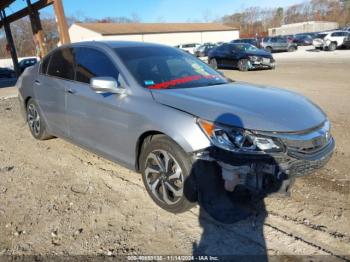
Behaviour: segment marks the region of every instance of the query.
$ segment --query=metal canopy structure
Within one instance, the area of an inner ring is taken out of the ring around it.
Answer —
[[[19,70],[17,54],[11,31],[10,24],[29,15],[32,30],[36,45],[39,51],[40,57],[43,57],[47,52],[40,17],[39,10],[53,4],[61,43],[66,44],[70,42],[68,31],[68,26],[65,17],[63,5],[61,0],[39,0],[33,3],[31,0],[25,0],[27,7],[24,8],[15,12],[10,15],[6,15],[6,8],[10,7],[16,0],[0,0],[0,28],[3,27],[5,32],[9,50],[13,61],[14,69],[19,76]]]

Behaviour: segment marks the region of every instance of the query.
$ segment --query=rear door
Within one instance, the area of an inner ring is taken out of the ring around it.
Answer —
[[[288,42],[287,38],[286,38],[279,37],[274,39],[275,41],[275,50],[282,51],[282,50],[286,50],[287,48]]]
[[[232,50],[232,46],[229,44],[223,44],[215,49],[215,55],[219,66],[227,67],[231,67],[233,66],[232,57],[233,57]]]
[[[76,61],[76,67],[75,86],[71,93],[67,93],[67,113],[69,130],[69,134],[72,139],[82,145],[115,159],[126,162],[125,155],[123,152],[123,143],[128,136],[128,123],[130,116],[123,110],[124,106],[127,101],[122,95],[107,93],[97,93],[90,88],[90,79],[94,77],[112,77],[117,81],[122,81],[119,72],[116,66],[105,52],[102,50],[89,47],[78,47],[74,49]]]
[[[49,56],[45,58],[41,65],[41,72],[35,82],[34,91],[35,97],[51,132],[56,135],[61,136],[66,136],[67,134],[66,104],[66,92],[70,87],[74,78],[74,63],[73,50],[70,48],[60,48]]]

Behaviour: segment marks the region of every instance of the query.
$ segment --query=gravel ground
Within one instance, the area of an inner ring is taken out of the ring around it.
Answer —
[[[91,257],[129,255],[183,255],[200,254],[223,255],[317,255],[318,260],[341,261],[350,261],[350,198],[350,148],[349,144],[350,122],[348,115],[350,111],[349,60],[340,60],[334,63],[312,61],[307,63],[297,59],[291,60],[277,57],[277,70],[240,73],[235,70],[223,70],[226,75],[237,80],[284,87],[304,94],[325,109],[333,124],[333,133],[338,144],[334,157],[326,167],[313,176],[299,179],[295,185],[290,198],[270,198],[265,201],[266,214],[260,209],[259,215],[231,225],[224,225],[214,221],[198,206],[185,214],[173,215],[158,208],[149,198],[143,186],[140,175],[88,152],[61,139],[55,139],[39,142],[32,138],[27,127],[20,117],[17,100],[12,98],[0,101],[0,255],[52,255],[59,256],[70,255]],[[291,258],[303,260],[308,257]]]

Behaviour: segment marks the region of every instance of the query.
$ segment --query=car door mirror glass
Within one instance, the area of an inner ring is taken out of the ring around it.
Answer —
[[[90,86],[92,90],[93,90],[97,93],[108,93],[119,94],[123,94],[125,93],[125,89],[112,77],[95,77],[90,79]]]

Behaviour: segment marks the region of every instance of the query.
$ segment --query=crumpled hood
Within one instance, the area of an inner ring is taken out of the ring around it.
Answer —
[[[326,120],[326,116],[321,109],[306,98],[302,96],[292,92],[276,88],[261,86],[240,82],[214,86],[178,89],[152,90],[151,91],[155,100],[160,103],[186,112],[203,119],[241,128],[263,131],[291,132],[303,131],[318,126]]]

